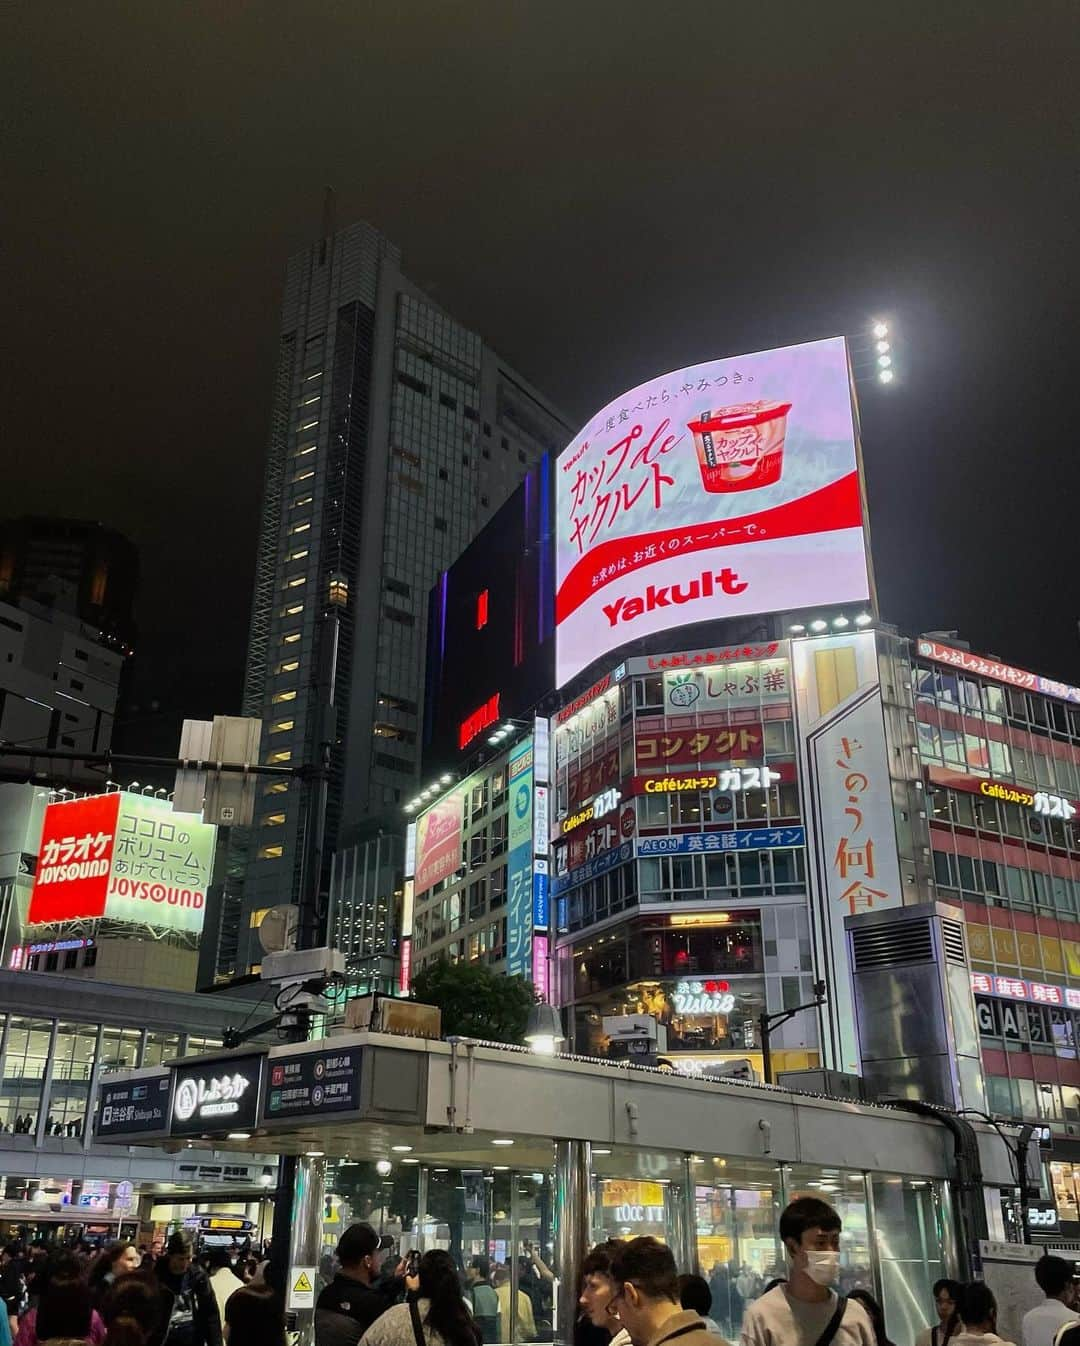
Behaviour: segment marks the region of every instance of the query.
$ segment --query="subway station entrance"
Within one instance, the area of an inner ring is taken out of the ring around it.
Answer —
[[[103,1144],[184,1146],[296,1156],[289,1280],[328,1278],[336,1239],[351,1221],[363,1219],[396,1239],[399,1251],[446,1248],[463,1269],[474,1254],[487,1256],[503,1289],[499,1337],[508,1343],[572,1341],[581,1261],[590,1244],[608,1238],[652,1234],[671,1245],[680,1271],[699,1271],[713,1290],[713,1315],[730,1339],[737,1338],[745,1308],[775,1275],[786,1274],[776,1226],[781,1208],[797,1195],[816,1194],[843,1216],[841,1289],[864,1285],[883,1299],[893,1336],[911,1339],[931,1318],[933,1280],[959,1272],[964,1257],[953,1200],[953,1136],[937,1121],[889,1108],[863,1106],[735,1082],[681,1078],[644,1068],[563,1057],[538,1057],[516,1048],[353,1032],[305,1044],[186,1058],[161,1069],[108,1076],[102,1085],[95,1127]],[[982,1179],[989,1186],[1010,1187],[1009,1155],[988,1128]],[[310,1314],[303,1296],[293,1296],[301,1341],[310,1340]]]

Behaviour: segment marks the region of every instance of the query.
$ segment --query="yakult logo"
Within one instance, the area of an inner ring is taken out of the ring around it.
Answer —
[[[749,587],[731,567],[725,567],[719,572],[703,571],[699,577],[684,584],[648,585],[643,596],[621,598],[601,607],[613,628],[619,621],[628,622],[648,612],[674,605],[681,605],[713,597],[717,591],[729,595],[741,594]]]

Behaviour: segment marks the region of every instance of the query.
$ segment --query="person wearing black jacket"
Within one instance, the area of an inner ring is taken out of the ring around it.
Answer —
[[[370,1325],[390,1307],[391,1299],[376,1286],[387,1250],[393,1246],[393,1239],[380,1236],[369,1223],[352,1224],[342,1235],[337,1248],[340,1269],[331,1283],[322,1289],[315,1306],[315,1346],[355,1346]]]
[[[164,1255],[157,1262],[156,1273],[163,1300],[163,1334],[156,1346],[223,1346],[221,1319],[215,1295],[205,1270],[193,1261],[192,1244],[188,1234],[178,1231],[169,1236]]]

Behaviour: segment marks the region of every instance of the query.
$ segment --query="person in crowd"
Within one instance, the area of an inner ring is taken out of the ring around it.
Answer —
[[[352,1224],[342,1235],[337,1246],[337,1256],[340,1269],[331,1283],[322,1289],[315,1306],[315,1346],[355,1346],[370,1326],[390,1306],[387,1297],[375,1287],[388,1249],[393,1246],[393,1239],[379,1235],[369,1223]]]
[[[699,1314],[680,1305],[678,1275],[672,1250],[651,1236],[642,1236],[623,1243],[614,1252],[611,1262],[611,1278],[614,1284],[614,1294],[607,1308],[608,1315],[616,1317],[628,1333],[633,1346],[660,1346],[669,1340],[678,1339],[680,1346],[719,1346],[723,1339],[709,1332]]]
[[[996,1331],[997,1304],[994,1295],[983,1282],[973,1282],[962,1286],[957,1304],[957,1308],[962,1328],[950,1337],[950,1346],[1003,1346],[1003,1341]],[[1005,1343],[1004,1346],[1012,1346],[1012,1343]]]
[[[59,1253],[50,1259],[40,1276],[38,1304],[27,1311],[21,1320],[14,1340],[16,1346],[32,1346],[62,1338],[81,1340],[98,1346],[105,1340],[105,1325],[93,1307],[90,1290],[80,1264],[72,1253]]]
[[[1064,1325],[1080,1321],[1080,1315],[1076,1311],[1076,1286],[1073,1262],[1046,1253],[1036,1264],[1034,1271],[1036,1281],[1045,1298],[1043,1302],[1027,1312],[1022,1321],[1022,1346],[1054,1346],[1055,1339]]]
[[[702,1276],[694,1274],[684,1274],[679,1276],[679,1297],[682,1308],[696,1312],[705,1324],[708,1331],[716,1336],[723,1336],[720,1327],[710,1315],[712,1306],[712,1294],[707,1282]]]
[[[887,1336],[883,1307],[868,1290],[860,1286],[851,1290],[848,1297],[863,1306],[869,1317],[873,1328],[877,1346],[894,1346]]]
[[[508,1341],[511,1339],[511,1275],[509,1265],[503,1263],[496,1266],[493,1279],[499,1309],[502,1338]],[[536,1337],[536,1327],[532,1302],[523,1289],[519,1288],[517,1294],[517,1322],[516,1341],[534,1341]]]
[[[4,1305],[4,1316],[7,1321],[10,1335],[14,1335],[18,1329],[18,1319],[25,1306],[26,1296],[26,1287],[21,1264],[21,1251],[17,1243],[9,1243],[0,1250],[0,1297]]]
[[[226,1304],[232,1294],[242,1288],[244,1283],[234,1272],[231,1258],[228,1249],[222,1248],[211,1248],[208,1256],[210,1284],[215,1296],[222,1322],[226,1321],[225,1310]]]
[[[361,1346],[420,1346],[421,1341],[426,1346],[481,1346],[480,1333],[462,1296],[457,1269],[453,1260],[446,1251],[437,1249],[426,1252],[420,1259],[415,1274],[407,1274],[405,1280],[408,1297],[406,1302],[391,1307],[369,1326],[361,1339]]]
[[[48,1245],[39,1240],[34,1240],[29,1246],[28,1254],[23,1267],[28,1303],[32,1307],[37,1304],[50,1262],[51,1253]]]
[[[108,1245],[91,1265],[88,1281],[94,1306],[100,1313],[104,1299],[115,1282],[122,1277],[141,1270],[141,1257],[133,1244],[125,1242],[115,1242]]]
[[[152,1342],[160,1341],[164,1334],[163,1309],[164,1303],[160,1288],[153,1277],[141,1273],[122,1277],[115,1281],[105,1297],[101,1310],[101,1315],[106,1327],[106,1346],[148,1346]]]
[[[500,1332],[499,1301],[491,1282],[491,1267],[488,1257],[479,1255],[471,1258],[466,1268],[466,1284],[472,1307],[474,1320],[484,1343],[498,1343],[501,1339]]]
[[[934,1282],[933,1292],[938,1323],[924,1329],[916,1339],[916,1346],[946,1346],[959,1327],[959,1321],[956,1311],[957,1300],[962,1287],[959,1282],[947,1277]]]
[[[225,1308],[225,1333],[229,1346],[286,1346],[286,1332],[282,1297],[272,1290],[241,1286],[228,1296]]]
[[[613,1239],[596,1245],[585,1257],[582,1269],[582,1284],[578,1304],[581,1311],[575,1327],[574,1346],[619,1346],[630,1346],[629,1335],[616,1318],[607,1312],[615,1293],[615,1286],[611,1276],[611,1261],[622,1241]]]
[[[743,1346],[827,1346],[835,1340],[838,1346],[877,1346],[873,1327],[864,1306],[852,1300],[839,1297],[832,1288],[839,1278],[839,1244],[842,1222],[836,1211],[826,1203],[814,1197],[801,1197],[792,1202],[780,1216],[779,1232],[788,1260],[789,1279],[776,1285],[746,1306],[740,1339]]]
[[[162,1317],[165,1324],[163,1346],[222,1346],[222,1325],[216,1299],[205,1271],[193,1261],[192,1239],[185,1231],[176,1231],[168,1238],[164,1253],[157,1263],[156,1275],[164,1302]]]

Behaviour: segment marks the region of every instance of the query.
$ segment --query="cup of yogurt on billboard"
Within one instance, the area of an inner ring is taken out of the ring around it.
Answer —
[[[773,401],[754,401],[705,412],[696,420],[689,422],[688,427],[693,434],[704,488],[708,492],[721,493],[754,489],[775,483],[781,476],[788,415],[792,404]]]

